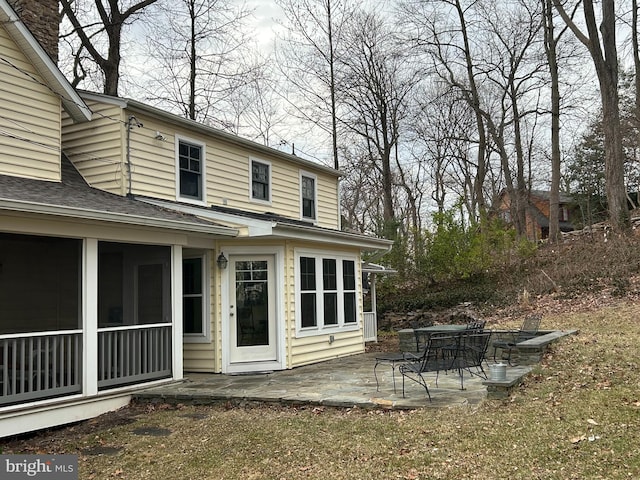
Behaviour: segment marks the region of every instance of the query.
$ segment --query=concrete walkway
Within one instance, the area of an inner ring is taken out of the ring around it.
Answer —
[[[434,373],[428,373],[429,387],[432,399],[430,403],[423,387],[408,380],[405,385],[405,399],[402,395],[402,377],[396,368],[396,392],[394,393],[391,365],[381,363],[377,369],[380,388],[377,392],[373,369],[377,353],[366,353],[288,370],[261,374],[239,375],[205,374],[188,374],[184,381],[155,387],[138,392],[134,396],[137,400],[146,401],[159,400],[173,402],[206,404],[224,402],[237,403],[258,402],[346,407],[408,409],[477,404],[487,397],[487,390],[482,378],[465,372],[464,379],[465,390],[460,390],[460,378],[456,372],[440,373],[436,387]],[[508,378],[517,378],[529,372],[529,367],[508,367]],[[486,365],[485,372],[490,373]]]

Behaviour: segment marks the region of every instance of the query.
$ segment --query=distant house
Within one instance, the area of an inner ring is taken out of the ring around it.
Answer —
[[[26,25],[27,18],[43,20],[49,28],[57,15],[57,0],[19,0],[25,11],[19,17],[7,0],[0,0],[0,311],[0,437],[84,419],[125,405],[136,388],[182,379],[185,372],[242,373],[284,369],[363,352],[375,312],[363,311],[363,273],[375,274],[377,270],[362,263],[362,252],[371,252],[371,260],[391,249],[392,241],[341,231],[338,185],[341,172],[168,113],[136,101],[74,90],[54,64],[55,50],[47,53],[34,33],[48,30],[38,23]]]
[[[550,207],[549,200],[550,192],[541,190],[530,190],[526,212],[526,234],[528,239],[534,241],[548,238],[549,234],[549,219]],[[576,212],[576,206],[571,196],[560,192],[559,199],[559,226],[561,232],[566,232],[574,230],[572,219]],[[510,197],[507,191],[503,190],[500,194],[497,201],[494,206],[494,212],[503,220],[508,224],[512,224],[511,209],[510,211],[511,202]]]

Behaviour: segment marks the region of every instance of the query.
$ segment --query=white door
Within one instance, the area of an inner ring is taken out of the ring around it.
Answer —
[[[229,262],[230,273],[229,324],[230,344],[229,359],[231,364],[253,362],[268,362],[277,360],[277,327],[274,264],[274,256],[270,255],[231,256]]]

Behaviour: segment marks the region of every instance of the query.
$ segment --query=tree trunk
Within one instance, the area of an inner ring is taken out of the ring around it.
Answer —
[[[545,47],[551,80],[551,184],[549,200],[549,243],[557,243],[560,239],[559,216],[559,200],[561,155],[560,152],[560,105],[559,74],[557,60],[557,40],[555,37],[553,17],[553,12],[551,0],[543,0],[544,15],[545,23]]]
[[[566,23],[576,36],[588,49],[592,57],[599,82],[603,114],[603,122],[605,157],[605,175],[608,211],[609,219],[614,229],[625,232],[630,230],[629,210],[626,200],[626,190],[624,182],[624,161],[620,120],[618,88],[618,66],[615,24],[616,20],[614,0],[602,0],[602,18],[599,35],[594,11],[593,0],[583,0],[584,17],[588,32],[588,36],[582,33],[566,12],[559,0],[553,0],[554,5]]]

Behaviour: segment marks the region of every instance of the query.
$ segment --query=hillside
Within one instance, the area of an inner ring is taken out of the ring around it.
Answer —
[[[606,305],[617,299],[640,296],[640,232],[624,237],[598,227],[590,233],[584,232],[564,237],[563,243],[556,245],[541,244],[529,258],[515,259],[508,265],[501,266],[476,277],[452,283],[421,285],[400,285],[399,279],[391,279],[382,290],[379,301],[380,320],[379,325],[381,329],[393,329],[405,327],[402,323],[427,312],[432,316],[450,316],[452,311],[461,306],[485,318],[493,318],[497,321],[505,320],[531,308],[540,308],[544,305],[553,310],[583,308]]]

